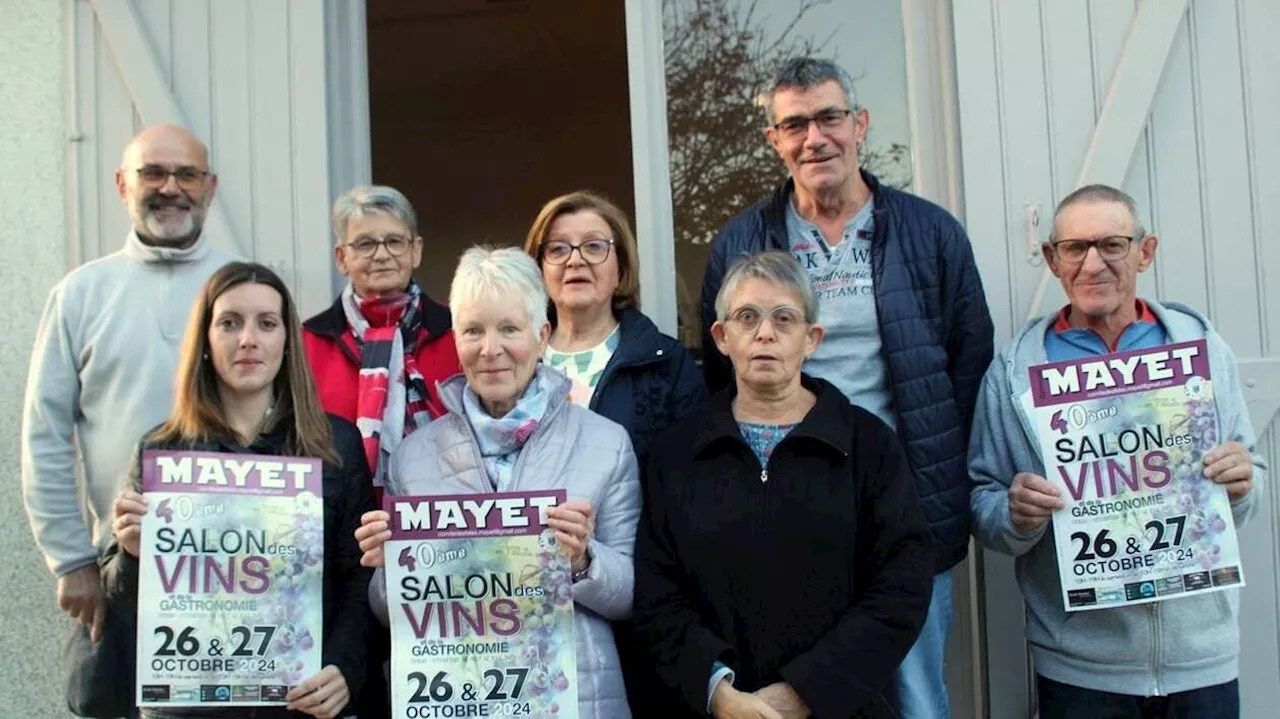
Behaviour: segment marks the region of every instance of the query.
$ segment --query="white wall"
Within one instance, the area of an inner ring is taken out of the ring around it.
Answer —
[[[54,583],[34,547],[20,498],[18,440],[27,364],[38,318],[50,287],[72,266],[116,250],[122,243],[129,223],[110,180],[125,142],[143,124],[175,121],[190,127],[209,144],[221,180],[214,240],[276,267],[292,285],[303,311],[316,311],[333,300],[327,214],[329,200],[324,41],[326,4],[235,0],[105,0],[97,5],[115,20],[105,27],[90,0],[0,0],[0,219],[0,372],[6,379],[0,397],[0,463],[7,467],[5,501],[0,503],[0,581],[7,597],[0,615],[0,676],[4,681],[3,716],[68,717],[60,683],[60,650],[69,625],[55,606]]]
[[[56,608],[53,581],[35,548],[20,498],[18,439],[27,362],[45,295],[67,268],[66,181],[66,152],[63,111],[64,17],[66,3],[0,0],[0,219],[0,305],[0,376],[5,377],[0,395],[0,465],[8,468],[2,478],[4,501],[0,502],[0,583],[6,602],[0,614],[0,677],[4,677],[4,713],[42,719],[68,716],[58,683],[60,648],[68,625]]]
[[[1241,360],[1260,424],[1270,417],[1261,408],[1275,380],[1280,348],[1280,293],[1267,290],[1265,279],[1280,273],[1280,205],[1280,145],[1271,127],[1280,111],[1280,57],[1273,46],[1280,35],[1280,5],[1270,0],[1192,0],[1175,36],[1123,186],[1137,200],[1144,223],[1162,239],[1155,266],[1140,280],[1140,295],[1186,302],[1206,311]],[[1023,323],[1032,305],[1043,268],[1026,260],[1046,234],[1055,202],[1073,189],[1138,5],[1134,0],[955,0],[955,21],[966,222],[976,248],[1000,342]],[[1243,717],[1273,716],[1280,697],[1280,645],[1277,614],[1276,518],[1280,495],[1272,485],[1259,516],[1240,533],[1247,586],[1242,592],[1242,676]],[[1027,717],[1026,656],[1021,639],[1021,603],[1007,558],[988,554],[986,603],[992,717]],[[1055,279],[1040,309],[1047,312],[1066,302]],[[1261,444],[1264,455],[1280,461],[1280,447],[1271,431]],[[1029,229],[1026,206],[1038,208],[1041,225]]]
[[[124,144],[141,126],[170,121],[188,127],[209,146],[211,167],[219,176],[218,192],[206,231],[215,243],[270,266],[284,277],[305,316],[332,303],[332,260],[329,249],[328,210],[330,201],[325,16],[336,9],[330,4],[276,0],[74,0],[71,6],[71,124],[84,135],[72,157],[71,176],[75,182],[73,263],[83,262],[118,249],[129,227],[111,179]]]

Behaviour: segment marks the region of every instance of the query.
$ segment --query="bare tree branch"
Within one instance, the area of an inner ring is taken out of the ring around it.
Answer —
[[[715,232],[744,207],[769,193],[786,178],[786,168],[763,138],[763,109],[759,104],[775,69],[788,58],[823,52],[835,32],[819,42],[795,31],[804,16],[815,7],[831,4],[832,0],[801,0],[795,14],[777,31],[769,33],[758,16],[759,0],[663,0],[664,46],[668,100],[668,132],[677,242],[705,245]],[[910,183],[910,151],[905,145],[875,146],[868,140],[861,149],[861,164],[890,184],[902,187]]]

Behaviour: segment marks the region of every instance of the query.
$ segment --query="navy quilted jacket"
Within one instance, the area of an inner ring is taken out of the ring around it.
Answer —
[[[993,354],[993,327],[970,243],[962,226],[947,211],[924,199],[880,184],[870,173],[862,173],[875,198],[872,270],[883,351],[891,379],[899,437],[904,443],[925,514],[933,531],[937,550],[936,569],[941,573],[966,557],[970,526],[969,485],[965,456],[979,385]],[[788,250],[785,211],[794,189],[790,180],[776,192],[731,220],[714,238],[702,286],[704,369],[709,389],[715,393],[732,382],[732,371],[727,359],[715,351],[709,329],[715,318],[714,301],[728,267],[740,256],[768,250]]]
[[[635,452],[642,466],[651,440],[670,425],[703,406],[708,398],[703,379],[692,357],[677,340],[661,333],[649,318],[636,309],[626,309],[616,313],[621,329],[620,341],[593,394],[589,408],[627,428]]]

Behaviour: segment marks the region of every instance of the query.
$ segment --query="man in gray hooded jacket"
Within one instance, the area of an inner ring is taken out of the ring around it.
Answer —
[[[1021,398],[1030,391],[1030,366],[1201,339],[1207,341],[1221,443],[1204,455],[1205,476],[1225,487],[1237,527],[1253,514],[1266,466],[1255,450],[1255,441],[1231,350],[1202,314],[1182,305],[1138,299],[1135,279],[1153,263],[1158,239],[1141,230],[1132,198],[1116,188],[1093,184],[1075,191],[1060,202],[1044,255],[1071,302],[1068,306],[1028,324],[993,361],[981,385],[969,451],[974,535],[987,547],[1016,557],[1016,575],[1027,606],[1027,634],[1036,667],[1041,719],[1083,716],[1134,717],[1194,716],[1199,718],[1238,717],[1238,589],[1173,598],[1157,603],[1075,612],[1069,616],[1064,608],[1051,517],[1066,504],[1047,476],[1031,421],[1021,408]]]

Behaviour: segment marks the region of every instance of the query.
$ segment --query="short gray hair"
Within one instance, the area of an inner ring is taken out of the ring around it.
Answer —
[[[1120,189],[1104,184],[1093,184],[1083,186],[1075,190],[1062,199],[1055,208],[1049,239],[1050,244],[1056,240],[1056,223],[1058,218],[1065,209],[1076,204],[1089,203],[1114,203],[1123,205],[1128,211],[1134,223],[1137,234],[1145,237],[1146,233],[1138,214],[1136,203],[1132,196]]]
[[[833,61],[824,58],[800,57],[790,59],[783,63],[775,74],[767,96],[765,111],[768,124],[773,125],[776,121],[773,114],[774,98],[779,91],[790,89],[807,90],[829,81],[835,81],[847,96],[849,110],[856,110],[858,106],[853,77]]]
[[[352,218],[360,218],[371,212],[383,213],[404,222],[407,226],[412,237],[418,237],[418,227],[416,214],[409,200],[399,191],[389,186],[373,185],[363,185],[350,188],[333,203],[331,215],[333,230],[339,244],[345,242],[348,224]]]
[[[533,330],[537,332],[547,321],[548,296],[541,272],[535,260],[518,247],[496,247],[484,245],[467,249],[461,257],[452,281],[449,297],[449,304],[453,322],[457,326],[459,310],[466,305],[482,300],[496,300],[517,296],[524,305]]]
[[[800,299],[806,322],[817,323],[819,306],[808,274],[790,253],[779,251],[770,251],[762,253],[744,256],[732,264],[725,276],[715,300],[716,318],[722,322],[728,320],[729,304],[742,282],[749,279],[758,279],[770,282]]]

